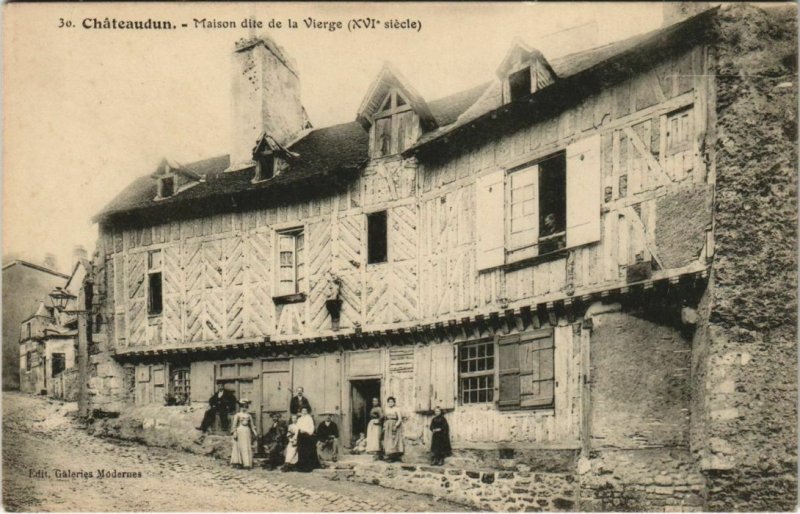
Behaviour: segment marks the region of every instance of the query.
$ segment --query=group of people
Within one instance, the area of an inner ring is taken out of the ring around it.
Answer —
[[[316,428],[311,412],[311,405],[300,386],[290,401],[290,419],[288,425],[279,413],[273,413],[272,418],[273,422],[262,439],[265,455],[264,467],[270,469],[280,468],[284,471],[296,471],[307,472],[320,467],[322,462],[337,462],[340,452],[339,429],[330,414],[325,414],[322,422]],[[239,410],[229,418],[237,403],[234,394],[220,386],[218,390],[209,400],[209,407],[198,430],[206,432],[218,418],[223,431],[230,431],[232,438],[231,466],[249,468],[253,467],[253,442],[259,439],[255,424],[249,411],[250,401],[243,399],[238,402]],[[353,447],[352,453],[367,453],[389,462],[400,461],[404,452],[403,419],[394,397],[389,397],[385,408],[381,406],[379,398],[373,398],[365,435],[363,432]],[[430,425],[431,435],[431,464],[442,465],[445,459],[451,452],[449,426],[440,409],[436,408]]]

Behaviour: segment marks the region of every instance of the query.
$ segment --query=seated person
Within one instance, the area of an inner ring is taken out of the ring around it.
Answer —
[[[284,464],[284,451],[288,442],[288,428],[286,422],[281,419],[281,413],[272,413],[273,423],[264,436],[263,441],[264,449],[266,456],[266,460],[263,466],[268,469],[274,469]]]
[[[355,442],[351,451],[351,454],[356,454],[354,455],[362,454],[366,452],[367,441],[366,440],[366,435],[362,432],[361,432],[358,439]]]
[[[324,421],[320,423],[317,429],[317,453],[320,461],[331,461],[335,462],[338,460],[339,448],[339,433],[338,426],[332,420],[332,414],[326,414]]]

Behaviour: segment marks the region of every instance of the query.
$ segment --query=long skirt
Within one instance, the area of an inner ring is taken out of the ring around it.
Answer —
[[[248,426],[243,426],[239,425],[236,430],[236,438],[233,442],[231,458],[231,465],[238,464],[246,468],[251,468],[253,464],[252,441],[252,437],[251,428]]]
[[[381,447],[381,425],[375,419],[368,424],[366,439],[366,452],[375,454],[380,453]]]
[[[298,448],[297,443],[293,444],[290,442],[286,448],[285,460],[285,464],[292,465],[297,464],[298,460]]]
[[[448,432],[441,431],[432,433],[431,444],[431,452],[434,458],[443,458],[451,455],[451,445]]]
[[[310,471],[320,467],[317,455],[315,436],[304,433],[300,433],[298,436],[298,441],[297,448],[298,456],[297,469],[300,471]]]
[[[403,430],[402,425],[397,428],[398,420],[396,419],[387,418],[384,423],[384,433],[383,442],[385,455],[390,456],[396,456],[404,453]]]

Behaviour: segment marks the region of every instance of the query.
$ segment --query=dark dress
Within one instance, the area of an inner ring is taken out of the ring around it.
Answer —
[[[271,468],[281,466],[284,462],[284,452],[287,442],[287,436],[288,428],[285,421],[279,420],[268,430],[263,439],[264,449],[267,456],[265,466]]]
[[[434,462],[443,463],[443,459],[451,454],[451,448],[449,432],[449,426],[447,421],[443,415],[438,415],[433,418],[430,425],[430,430],[442,429],[438,431],[432,432],[431,443],[431,452]]]
[[[308,472],[320,467],[316,449],[316,438],[314,431],[313,419],[309,416],[304,421],[302,415],[297,424],[298,429],[297,446],[298,461],[296,467],[298,471],[304,472]]]

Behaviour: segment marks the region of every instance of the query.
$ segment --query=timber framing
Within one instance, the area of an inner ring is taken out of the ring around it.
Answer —
[[[698,299],[707,284],[708,268],[693,265],[681,272],[593,291],[577,291],[573,296],[557,299],[545,299],[532,304],[522,305],[424,324],[394,324],[389,328],[367,331],[356,329],[309,337],[267,337],[225,342],[210,342],[187,345],[160,346],[155,348],[132,347],[114,352],[114,358],[123,363],[140,362],[166,357],[199,356],[234,358],[252,356],[279,358],[344,351],[375,349],[393,346],[465,342],[550,326],[557,326],[560,318],[572,323],[583,317],[589,306],[598,301],[607,303],[618,302],[634,305],[659,299],[663,300],[672,297],[687,299]]]

